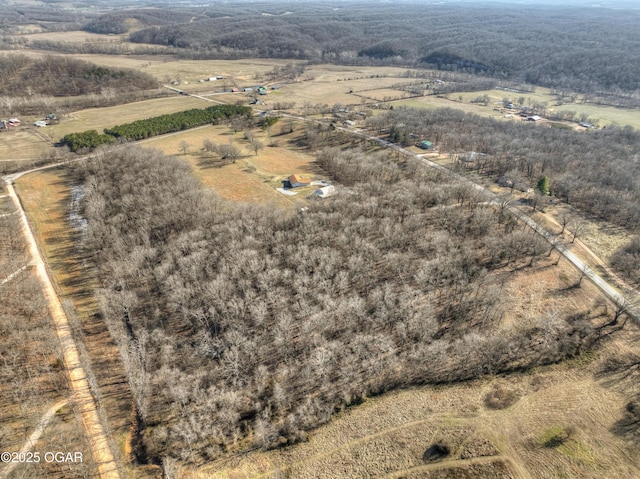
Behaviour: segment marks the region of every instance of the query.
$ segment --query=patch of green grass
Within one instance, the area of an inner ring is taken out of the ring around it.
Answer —
[[[545,430],[542,435],[538,439],[538,443],[543,447],[553,449],[558,448],[564,444],[571,437],[572,431],[569,427],[562,425],[556,425]]]
[[[590,466],[594,466],[596,463],[596,459],[590,449],[584,443],[572,439],[572,440],[564,443],[557,448],[557,451],[578,462]]]

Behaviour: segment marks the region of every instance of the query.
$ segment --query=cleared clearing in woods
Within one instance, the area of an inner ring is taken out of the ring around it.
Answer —
[[[286,128],[282,121],[272,127],[274,134],[270,138],[266,132],[258,129],[251,130],[265,147],[256,154],[249,149],[249,143],[240,132],[235,134],[227,127],[222,125],[206,127],[148,140],[142,144],[146,147],[155,148],[167,154],[175,155],[189,163],[195,176],[205,187],[213,189],[221,196],[227,199],[244,202],[262,204],[272,204],[286,208],[304,203],[304,198],[313,192],[313,187],[300,188],[297,196],[285,196],[275,189],[282,186],[282,180],[295,173],[305,178],[326,178],[317,166],[313,155],[294,144],[300,138],[301,132],[298,128],[291,133],[279,134],[282,128]],[[242,156],[234,163],[221,160],[218,154],[203,151],[203,143],[206,139],[217,145],[231,143],[242,151]],[[188,144],[186,155],[182,149],[183,141]]]

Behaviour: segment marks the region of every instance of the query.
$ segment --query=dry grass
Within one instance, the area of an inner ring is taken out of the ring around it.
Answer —
[[[520,97],[524,99],[523,105],[527,106],[536,103],[546,104],[549,111],[570,111],[579,115],[584,114],[593,119],[598,121],[600,127],[610,124],[629,125],[640,129],[640,114],[639,110],[589,104],[585,104],[578,102],[561,105],[557,105],[557,97],[551,93],[551,89],[540,87],[535,87],[534,91],[529,93],[513,93],[501,90],[492,90],[469,92],[452,93],[448,95],[449,100],[442,98],[443,102],[430,99],[408,100],[409,103],[401,102],[409,106],[422,107],[423,103],[441,106],[445,104],[450,107],[479,114],[485,116],[504,118],[504,113],[496,112],[493,108],[502,106],[502,99],[507,98],[515,104]],[[471,103],[474,99],[485,94],[489,96],[490,101],[487,106]],[[519,120],[516,114],[515,120]]]
[[[300,133],[299,131],[269,139],[263,131],[253,130],[263,144],[268,145],[272,140],[278,142],[278,146],[266,146],[256,156],[241,133],[233,134],[226,126],[208,126],[206,127],[148,140],[144,142],[145,146],[158,149],[168,154],[176,155],[190,164],[194,175],[205,187],[214,189],[220,196],[236,201],[278,206],[288,208],[305,203],[306,196],[312,193],[314,187],[300,188],[297,196],[286,196],[275,189],[282,186],[282,180],[292,174],[298,174],[310,178],[323,175],[315,166],[313,156],[293,145]],[[216,144],[225,144],[231,141],[243,152],[243,157],[234,164],[221,162],[216,155],[202,152],[202,145],[205,138]],[[190,146],[186,155],[181,152],[181,144],[185,140]]]
[[[299,478],[438,477],[572,478],[631,478],[640,475],[635,458],[640,448],[612,432],[614,425],[622,416],[629,395],[610,384],[610,378],[596,376],[606,358],[631,345],[638,331],[630,327],[594,356],[586,356],[558,365],[537,368],[532,371],[454,385],[428,386],[393,392],[368,400],[363,404],[340,413],[336,419],[312,433],[308,442],[282,449],[265,452],[259,451],[218,462],[197,470],[184,470],[182,478],[265,478],[286,477]],[[519,328],[525,323],[552,313],[562,315],[593,310],[592,300],[599,296],[592,285],[583,283],[583,288],[566,290],[566,286],[577,278],[577,272],[565,266],[553,267],[546,263],[514,273],[505,297],[516,303],[515,313],[505,317],[502,328]],[[540,440],[558,425],[572,432],[566,441],[556,447],[540,447]],[[486,397],[497,389],[506,387],[517,393],[500,409],[487,408]],[[446,444],[451,454],[438,462],[424,465],[423,453],[435,443]]]
[[[504,114],[493,110],[491,106],[486,107],[476,104],[461,102],[457,100],[457,94],[451,94],[450,99],[437,96],[427,96],[420,98],[415,98],[393,102],[393,106],[403,106],[415,108],[451,108],[461,110],[465,112],[498,119],[504,119]]]
[[[109,418],[110,431],[113,441],[121,447],[120,455],[127,457],[126,448],[130,431],[130,414],[132,401],[118,352],[106,327],[97,313],[98,309],[93,293],[98,285],[92,263],[78,248],[78,232],[69,227],[70,188],[74,180],[68,176],[68,172],[62,169],[40,171],[23,176],[16,181],[17,189],[39,245],[52,276],[53,283],[65,306],[71,324],[78,328],[82,348],[87,350],[85,369],[95,374],[102,405]]]
[[[94,129],[100,132],[105,128],[117,125],[164,114],[173,113],[194,108],[205,108],[212,105],[208,102],[195,98],[175,95],[171,97],[147,100],[128,104],[102,108],[94,108],[77,111],[63,117],[59,124],[42,129],[53,141],[57,141],[67,134],[77,132]]]
[[[99,34],[82,31],[69,31],[65,32],[45,32],[21,35],[21,38],[33,41],[50,41],[70,43],[102,42],[117,43],[122,43],[121,39],[126,37],[126,35],[115,35]]]
[[[35,127],[26,126],[26,125],[4,132],[0,132],[0,160],[27,159],[39,158],[43,155],[52,152],[54,148],[51,143],[46,141],[36,133]]]

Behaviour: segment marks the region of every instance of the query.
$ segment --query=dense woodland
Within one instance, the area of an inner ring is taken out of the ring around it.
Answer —
[[[503,121],[486,118],[452,109],[408,109],[398,108],[368,120],[369,127],[379,135],[391,130],[395,139],[406,144],[415,142],[415,138],[427,139],[435,143],[441,151],[462,157],[470,150],[487,154],[471,163],[461,162],[460,166],[497,179],[504,176],[512,184],[533,186],[541,175],[549,176],[551,192],[556,196],[587,213],[623,226],[633,232],[640,232],[640,166],[637,161],[640,154],[640,133],[632,128],[609,126],[602,129],[586,131],[545,127],[528,122]]]
[[[528,267],[549,250],[542,240],[462,186],[414,161],[393,162],[385,152],[368,156],[358,150],[326,149],[318,155],[319,164],[346,187],[344,193],[326,202],[316,202],[304,211],[289,213],[223,201],[194,181],[185,163],[149,150],[125,147],[100,156],[85,167],[85,210],[89,228],[86,246],[99,266],[102,286],[98,293],[104,317],[118,343],[136,401],[140,431],[136,451],[141,459],[159,463],[168,456],[195,463],[217,457],[223,452],[251,447],[271,447],[304,439],[309,430],[329,420],[334,411],[397,386],[453,381],[557,360],[580,350],[591,336],[591,326],[583,319],[551,315],[534,321],[530,327],[495,331],[502,315],[511,306],[500,293],[513,268]]]
[[[54,111],[58,114],[90,107],[103,107],[167,95],[169,93],[160,89],[157,80],[151,76],[136,70],[120,68],[107,68],[88,62],[61,56],[47,56],[39,58],[16,53],[0,55],[0,115],[44,115]]]
[[[218,4],[214,6],[164,5],[160,8],[124,8],[115,3],[96,2],[98,9],[75,8],[54,3],[37,7],[0,6],[0,48],[15,48],[22,40],[16,34],[20,25],[37,25],[46,31],[81,29],[98,33],[122,34],[128,32],[131,41],[173,47],[173,53],[192,58],[237,58],[260,57],[285,58],[348,64],[387,64],[452,70],[588,93],[602,93],[631,96],[640,89],[640,59],[636,53],[640,42],[637,26],[640,21],[640,11],[622,3],[618,8],[588,7],[581,5],[532,5],[472,2],[427,4],[419,2],[384,4],[323,2],[298,4],[285,2]],[[80,48],[86,52],[101,48],[122,54],[122,45],[115,43],[76,45],[33,39],[38,48],[57,49]],[[146,53],[168,53],[163,49]]]
[[[158,87],[158,82],[150,75],[131,69],[106,68],[85,61],[59,56],[50,56],[42,58],[36,58],[24,55],[2,55],[0,59],[0,95],[7,96],[39,95],[62,96],[73,96],[104,92],[125,88],[129,90],[146,90]]]
[[[496,4],[428,4],[408,2],[388,4],[344,3],[329,3],[308,4],[253,3],[237,5],[235,14],[204,20],[200,17],[188,23],[151,27],[131,32],[130,39],[135,42],[155,43],[220,57],[257,57],[294,58],[325,62],[412,65],[475,73],[535,84],[591,92],[602,90],[634,92],[640,88],[640,59],[636,54],[640,40],[636,26],[640,20],[640,11],[636,10],[579,7]],[[204,8],[204,15],[217,10]]]

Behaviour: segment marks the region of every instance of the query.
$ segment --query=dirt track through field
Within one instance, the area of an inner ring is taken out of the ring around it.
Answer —
[[[63,407],[68,404],[68,399],[64,399],[59,401],[48,409],[42,417],[39,424],[34,431],[29,437],[21,449],[18,454],[21,455],[30,452],[39,440],[47,426],[56,413]],[[19,463],[10,462],[0,475],[0,479],[5,479]]]
[[[25,265],[9,275],[0,281],[0,286],[1,286],[7,283],[18,276],[21,273],[27,269],[30,265],[28,264],[29,265]]]
[[[73,339],[70,326],[62,305],[49,277],[34,236],[29,226],[25,212],[11,182],[7,180],[7,186],[8,192],[20,214],[24,234],[35,269],[35,273],[41,282],[43,291],[63,352],[64,362],[68,375],[73,395],[72,399],[80,412],[87,437],[91,446],[91,451],[101,479],[120,479],[121,475],[114,457],[109,445],[105,431],[101,422],[85,371],[81,363],[76,345]]]

